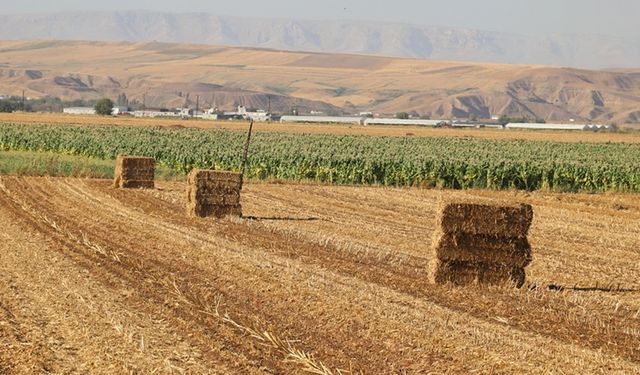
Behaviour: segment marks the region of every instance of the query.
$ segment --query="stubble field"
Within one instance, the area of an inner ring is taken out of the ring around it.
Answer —
[[[185,188],[183,182],[159,182],[155,190],[116,191],[107,180],[2,176],[0,180],[0,348],[0,373],[355,373],[376,374],[399,373],[640,373],[640,206],[636,194],[565,194],[545,192],[460,191],[262,183],[246,184],[242,197],[244,219],[198,220],[185,217]],[[472,195],[534,204],[535,218],[529,235],[534,254],[523,290],[429,285],[427,272],[437,204],[443,199],[468,198]]]

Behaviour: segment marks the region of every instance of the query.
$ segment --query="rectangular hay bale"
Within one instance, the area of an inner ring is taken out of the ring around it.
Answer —
[[[457,262],[455,261],[447,262],[436,260],[431,263],[430,277],[433,283],[441,285],[449,283],[460,286],[469,285],[476,283],[479,277],[479,269],[465,262]]]
[[[238,186],[241,190],[242,182],[242,175],[239,173],[228,171],[205,170],[195,169],[189,173],[188,178],[189,183],[194,183],[200,186],[209,186],[212,182],[216,185],[221,185]]]
[[[154,181],[152,180],[120,180],[119,184],[119,188],[129,188],[133,189],[137,188],[152,189],[156,186],[154,186]]]
[[[487,235],[498,235],[506,237],[526,237],[533,219],[533,210],[531,205],[526,204],[504,205],[500,205],[480,203],[447,203],[442,206],[438,218],[438,227],[445,233],[461,233]]]
[[[472,285],[510,286],[523,287],[525,280],[525,272],[523,267],[512,267],[498,264],[483,262],[447,261],[436,260],[432,264],[431,277],[433,282],[441,285],[449,283],[459,286]]]
[[[465,233],[450,233],[438,232],[434,239],[435,256],[440,260],[445,261],[488,262],[522,268],[527,266],[532,261],[531,247],[526,237],[508,237],[489,235],[473,235]]]
[[[193,217],[206,218],[206,217],[223,218],[227,216],[231,216],[242,217],[242,207],[240,204],[231,206],[201,204],[195,203],[193,204],[189,204],[188,207],[189,215]]]
[[[188,176],[188,182],[187,195],[188,203],[187,208],[189,216],[198,217],[212,217],[221,218],[225,216],[242,216],[242,208],[240,202],[240,193],[242,186],[242,175],[238,173],[225,171],[201,170],[193,170]]]
[[[138,157],[123,155],[117,155],[114,179],[114,186],[117,188],[154,188],[155,168],[155,161],[153,158],[145,157]]]

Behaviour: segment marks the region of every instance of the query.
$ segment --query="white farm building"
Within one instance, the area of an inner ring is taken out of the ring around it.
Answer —
[[[449,122],[445,120],[437,120],[415,119],[405,119],[383,118],[369,118],[364,121],[364,125],[395,125],[418,126],[442,126],[449,125]]]
[[[289,122],[290,123],[325,123],[348,124],[357,124],[359,125],[363,123],[363,118],[359,117],[348,117],[326,116],[282,116],[280,120],[281,123]]]
[[[70,108],[65,108],[63,109],[63,113],[67,114],[80,115],[94,115],[96,114],[96,110],[92,107],[68,107]]]
[[[129,112],[129,108],[125,106],[116,106],[112,108],[112,115],[116,116],[126,114]]]
[[[507,129],[521,129],[544,130],[579,130],[581,131],[586,130],[590,130],[589,125],[579,124],[558,124],[536,123],[510,123],[504,126]]]
[[[271,121],[271,114],[264,110],[249,111],[246,107],[242,106],[238,106],[237,113],[239,115],[246,119],[252,120],[258,122],[267,122]]]
[[[168,111],[160,110],[149,109],[145,110],[137,110],[133,112],[134,117],[148,117],[152,118],[161,117],[169,117],[176,118],[180,117],[180,113],[175,111]]]

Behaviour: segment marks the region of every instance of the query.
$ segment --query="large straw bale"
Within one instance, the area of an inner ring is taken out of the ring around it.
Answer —
[[[531,261],[531,247],[526,237],[514,237],[516,238],[490,235],[473,235],[465,233],[446,233],[439,231],[434,238],[435,250],[435,254],[437,258],[443,261],[491,262],[516,267],[526,267]]]
[[[461,286],[476,284],[481,285],[506,286],[512,285],[520,288],[524,284],[525,278],[525,273],[523,268],[509,266],[487,262],[446,261],[438,260],[432,263],[432,268],[431,273],[433,282],[437,284],[445,284],[450,283],[454,285]]]
[[[527,236],[533,217],[533,210],[530,204],[518,204],[502,205],[483,203],[465,203],[446,203],[440,208],[440,212],[438,216],[438,227],[445,233],[462,233],[486,235],[498,235],[506,237],[523,237]]]
[[[189,215],[197,217],[212,217],[221,218],[225,216],[242,216],[242,209],[240,203],[240,193],[242,186],[242,175],[238,173],[225,171],[201,170],[193,170],[188,176],[188,183],[187,196],[188,202],[187,207]]]
[[[479,269],[466,262],[459,262],[455,261],[445,262],[438,260],[436,260],[431,263],[431,268],[430,273],[433,283],[442,285],[449,283],[460,286],[469,285],[476,283],[479,277]]]
[[[527,239],[527,235],[533,219],[533,210],[530,205],[499,202],[492,200],[463,199],[455,202],[447,202],[441,205],[437,222],[438,229],[435,234],[433,245],[435,258],[431,272],[433,281],[438,284],[451,283],[458,285],[478,284],[483,285],[515,285],[520,288],[525,282],[525,268],[532,260],[531,247]]]
[[[239,173],[227,171],[193,169],[188,176],[188,181],[191,183],[195,183],[199,186],[208,186],[211,184],[223,186],[227,185],[230,186],[239,186],[241,189],[242,183],[242,175]]]
[[[114,186],[117,188],[154,188],[155,168],[155,161],[153,158],[143,157],[137,157],[122,155],[117,155],[114,182]]]
[[[239,217],[242,216],[242,208],[240,204],[231,206],[201,204],[189,202],[188,205],[188,209],[190,216],[203,218],[207,217],[222,218],[228,216],[235,216]]]
[[[482,285],[488,285],[501,286],[514,285],[518,288],[521,288],[524,284],[526,275],[523,267],[512,267],[489,263],[489,264],[480,264],[479,272],[478,283]]]

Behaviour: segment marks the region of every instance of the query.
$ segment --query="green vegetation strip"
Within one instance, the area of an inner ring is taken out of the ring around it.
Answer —
[[[386,137],[257,133],[253,139],[246,173],[248,178],[267,179],[306,180],[338,184],[376,184],[390,186],[433,186],[451,188],[473,188],[574,191],[640,191],[640,145],[620,143],[582,144],[530,141],[513,141],[460,138],[442,138]],[[154,157],[160,164],[180,173],[188,173],[193,167],[238,170],[245,133],[220,130],[178,129],[104,126],[67,126],[0,124],[0,148],[4,150],[46,151],[104,159],[114,159],[119,153]]]
[[[56,153],[48,152],[8,151],[2,151],[0,154],[0,174],[5,175],[51,176],[65,176],[80,177],[103,178],[112,178],[114,171],[114,163],[109,161],[76,156],[62,155]]]
[[[112,179],[114,176],[115,164],[115,160],[106,160],[80,156],[69,155],[52,152],[12,151],[0,151],[0,175],[46,176],[63,177],[77,177],[100,178]],[[175,180],[184,179],[184,175],[178,173],[164,166],[159,166],[156,169],[156,179],[171,180]]]

